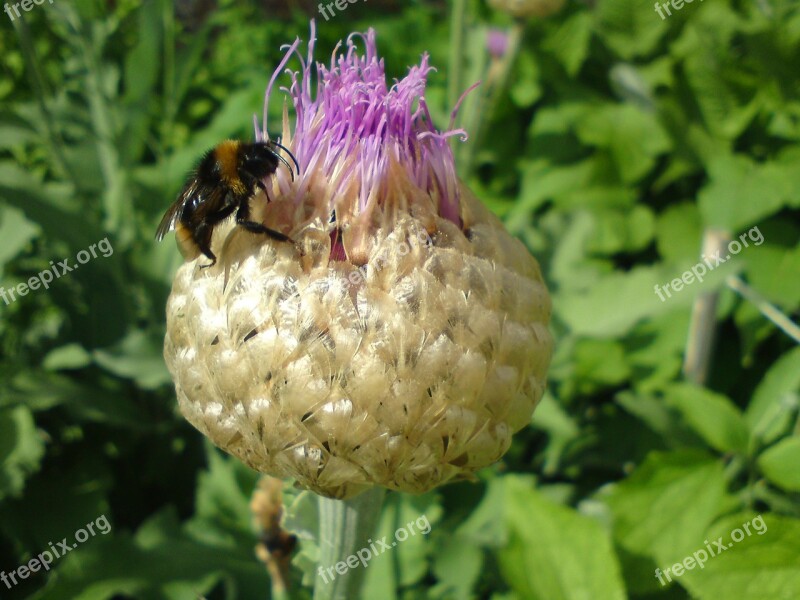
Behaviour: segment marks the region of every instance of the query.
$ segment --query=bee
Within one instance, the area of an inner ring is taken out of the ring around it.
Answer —
[[[273,141],[246,143],[236,140],[226,140],[207,152],[185,184],[177,199],[164,214],[156,233],[156,240],[161,241],[168,231],[175,229],[179,244],[183,247],[197,248],[213,262],[203,267],[213,266],[218,259],[209,247],[214,227],[234,213],[236,224],[253,233],[264,234],[281,242],[293,242],[288,236],[250,219],[250,200],[258,188],[267,193],[263,180],[276,172],[280,162],[288,168],[294,181],[294,172],[290,164],[275,149],[280,149],[290,156],[299,173],[298,161],[285,147]]]

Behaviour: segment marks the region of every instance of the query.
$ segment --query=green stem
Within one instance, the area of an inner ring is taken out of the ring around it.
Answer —
[[[320,517],[319,536],[320,553],[319,566],[326,577],[321,576],[319,570],[316,577],[313,600],[353,600],[359,598],[365,572],[364,567],[360,564],[354,568],[347,568],[344,574],[337,573],[334,566],[363,548],[369,548],[369,540],[374,534],[381,511],[385,490],[380,487],[375,487],[347,501],[319,497],[319,513]],[[332,578],[328,568],[334,568]]]
[[[466,10],[466,0],[454,0],[451,16],[450,29],[450,48],[448,82],[448,106],[452,108],[455,104],[463,90],[462,87],[462,72],[464,53],[464,33],[466,26],[465,20]]]
[[[777,327],[796,342],[800,344],[800,327],[792,321],[775,306],[769,302],[766,298],[746,284],[741,278],[734,276],[729,276],[726,281],[729,287],[738,293],[744,298],[754,304],[759,311]]]
[[[88,101],[100,168],[104,182],[103,200],[105,212],[104,227],[116,233],[118,242],[129,242],[132,235],[132,230],[129,204],[126,200],[127,181],[118,149],[118,143],[112,110],[104,92],[101,76],[102,65],[99,53],[90,42],[89,29],[83,26],[77,13],[72,10],[61,10],[72,30],[74,43],[85,67],[85,94]]]
[[[470,134],[470,143],[463,145],[462,160],[459,166],[462,179],[466,179],[471,174],[476,150],[481,147],[487,128],[508,85],[510,74],[521,48],[522,37],[524,32],[524,23],[517,21],[509,31],[508,36],[507,50],[498,64],[491,67],[484,77],[483,85],[479,88],[476,102],[469,115],[468,130]]]

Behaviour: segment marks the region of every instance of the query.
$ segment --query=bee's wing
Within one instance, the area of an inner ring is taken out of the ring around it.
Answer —
[[[182,197],[173,203],[163,217],[158,227],[155,238],[157,241],[161,241],[167,233],[173,229],[183,206],[184,201]]]
[[[184,188],[175,202],[170,207],[164,215],[158,227],[156,234],[156,240],[160,242],[168,232],[174,229],[176,223],[180,218],[183,209],[187,202],[190,202],[194,196],[198,193],[198,186],[196,180],[191,180]]]

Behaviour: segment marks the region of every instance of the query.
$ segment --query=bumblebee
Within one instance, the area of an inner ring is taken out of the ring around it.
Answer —
[[[290,157],[299,171],[299,166],[294,156],[283,146],[273,141],[246,143],[235,140],[228,140],[219,144],[204,155],[178,197],[164,215],[157,229],[156,238],[159,242],[171,230],[175,229],[180,246],[193,245],[212,261],[205,267],[213,266],[218,260],[209,247],[214,227],[234,213],[236,223],[251,232],[266,235],[278,241],[292,241],[288,236],[250,219],[250,200],[258,187],[267,193],[263,180],[276,172],[280,162],[287,166],[294,180],[294,172],[291,166],[275,149],[281,149]]]

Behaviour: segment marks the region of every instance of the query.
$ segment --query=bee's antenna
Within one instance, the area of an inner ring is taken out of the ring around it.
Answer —
[[[285,147],[281,144],[277,142],[271,140],[267,143],[282,150],[291,158],[295,165],[299,175],[300,168],[298,163],[294,155]],[[292,175],[292,181],[294,181],[294,172],[288,162],[279,154],[275,153],[275,154],[287,167],[290,171]]]

